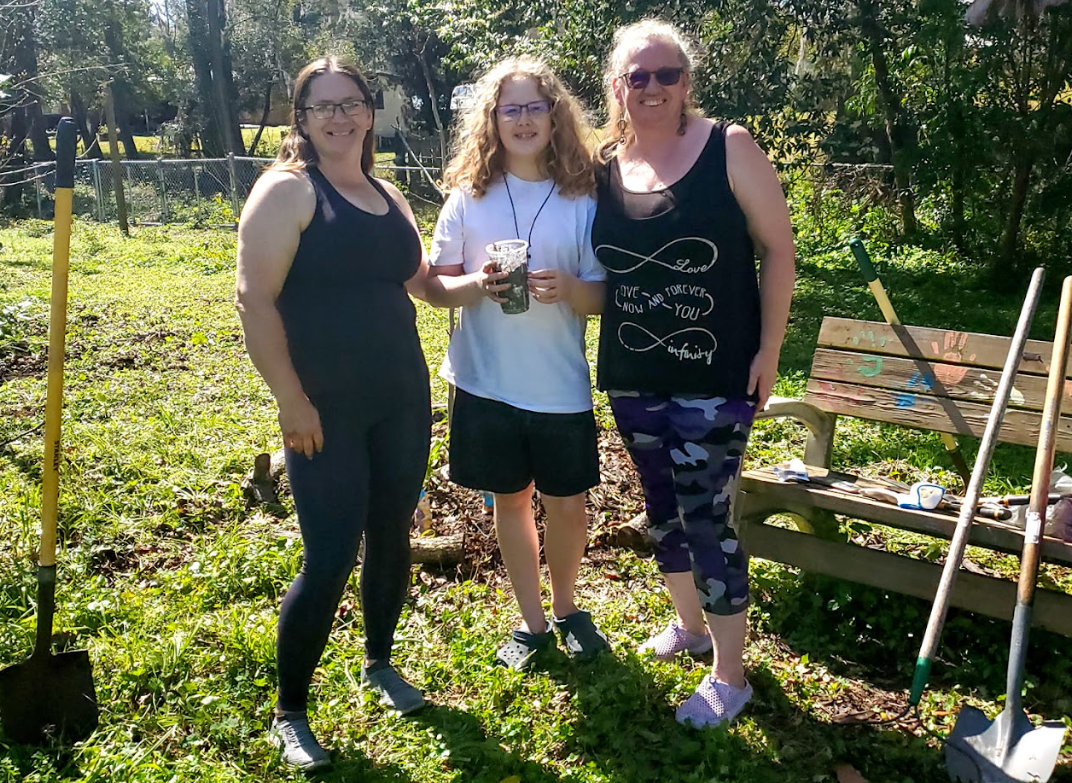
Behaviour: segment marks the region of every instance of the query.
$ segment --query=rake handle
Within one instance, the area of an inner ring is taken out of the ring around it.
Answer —
[[[943,629],[952,588],[960,568],[968,541],[975,509],[978,504],[990,459],[995,446],[1027,339],[1029,329],[1041,291],[1044,269],[1039,267],[1033,273],[1005,363],[986,426],[937,590],[916,664],[909,700],[910,706],[918,706],[929,677],[930,669]]]
[[[1006,709],[1020,710],[1022,694],[1022,679],[1026,662],[1027,644],[1040,561],[1041,550],[1040,543],[1048,508],[1050,479],[1056,450],[1056,432],[1059,422],[1072,330],[1072,276],[1064,278],[1040,431],[1035,461],[1018,585],[1009,660]]]
[[[44,457],[42,484],[42,531],[38,562],[42,568],[54,566],[56,549],[59,471],[61,452],[61,428],[67,299],[76,134],[75,123],[69,118],[62,118],[59,124],[56,136],[56,175],[53,259],[47,376],[47,391],[45,411]]]

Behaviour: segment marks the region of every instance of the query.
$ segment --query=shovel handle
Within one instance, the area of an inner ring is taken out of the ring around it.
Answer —
[[[57,159],[55,197],[54,237],[45,422],[45,441],[42,486],[42,531],[38,565],[44,567],[54,566],[56,549],[59,467],[61,452],[61,429],[67,296],[72,212],[73,180],[76,140],[76,124],[69,118],[62,118],[59,124],[56,136],[56,153]]]
[[[885,320],[892,325],[901,325],[891,302],[883,286],[875,268],[860,238],[854,238],[849,243],[849,247],[855,258],[863,276],[876,301],[877,302]]]
[[[920,703],[944,625],[953,584],[960,569],[983,484],[1004,416],[1041,291],[1044,269],[1040,267],[1034,271],[1005,362],[961,510],[937,590],[916,664],[909,704],[914,707]]]
[[[1027,642],[1040,562],[1040,542],[1048,508],[1050,479],[1056,450],[1056,431],[1058,426],[1069,356],[1069,345],[1072,338],[1072,276],[1064,278],[1051,359],[1050,368],[1029,501],[1013,625],[1008,672],[1006,709],[1019,711],[1021,702],[1023,674],[1026,662]]]

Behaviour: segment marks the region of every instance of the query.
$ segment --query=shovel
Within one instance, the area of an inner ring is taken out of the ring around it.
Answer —
[[[1072,279],[1070,275],[1064,282],[1033,476],[1012,628],[1005,708],[992,722],[980,710],[967,706],[961,710],[945,750],[947,770],[953,780],[977,783],[1005,783],[1009,781],[1048,781],[1052,773],[1062,746],[1065,729],[1061,722],[1053,720],[1035,728],[1021,707],[1027,643],[1040,558],[1040,539],[1047,509],[1048,491],[1055,452],[1055,435],[1058,424],[1072,328]]]
[[[917,659],[908,702],[910,707],[918,706],[927,683],[944,625],[954,582],[961,567],[989,463],[996,444],[1041,290],[1044,268],[1034,270],[1005,362],[957,521]]]
[[[96,697],[88,651],[81,650],[52,655],[51,642],[55,604],[56,568],[55,562],[66,312],[76,130],[72,120],[64,117],[58,125],[56,147],[55,223],[45,428],[45,443],[42,489],[42,531],[39,555],[36,643],[29,659],[0,671],[0,723],[6,736],[19,743],[37,744],[50,740],[73,742],[86,738],[96,727],[98,720]]]

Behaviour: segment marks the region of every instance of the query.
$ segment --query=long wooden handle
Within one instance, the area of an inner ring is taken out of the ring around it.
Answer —
[[[929,677],[930,668],[943,630],[952,588],[960,567],[968,541],[975,510],[978,504],[990,459],[996,444],[1041,290],[1045,270],[1040,267],[1034,271],[1005,363],[986,426],[938,587],[917,661],[909,701],[912,706],[918,705]]]
[[[71,118],[62,118],[59,124],[56,136],[56,152],[57,160],[55,194],[54,238],[45,421],[45,440],[42,491],[42,531],[39,558],[39,566],[55,566],[59,475],[59,466],[61,455],[61,428],[69,258],[72,216],[73,181],[76,139],[76,126]]]
[[[1048,507],[1050,480],[1056,448],[1056,439],[1069,356],[1069,344],[1072,339],[1072,275],[1064,279],[1052,353],[1049,376],[1035,461],[1018,585],[1016,605],[1014,611],[1007,681],[1006,710],[1019,712],[1021,705],[1023,674],[1026,663],[1027,644],[1040,561],[1040,543]]]

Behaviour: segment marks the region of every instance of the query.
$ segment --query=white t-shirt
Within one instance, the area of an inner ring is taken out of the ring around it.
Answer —
[[[504,314],[499,304],[487,298],[463,309],[439,375],[470,394],[500,401],[524,410],[548,413],[576,413],[592,409],[591,385],[584,343],[586,319],[565,303],[543,304],[530,297],[530,308],[522,314]],[[484,248],[493,241],[518,238],[530,241],[529,272],[553,268],[562,269],[585,281],[603,281],[606,273],[597,262],[590,241],[596,201],[591,197],[566,198],[556,188],[544,204],[553,185],[552,181],[528,182],[507,174],[514,210],[502,179],[493,184],[481,199],[455,188],[440,213],[433,238],[430,263],[437,266],[463,264],[466,275],[479,270],[488,258]]]

